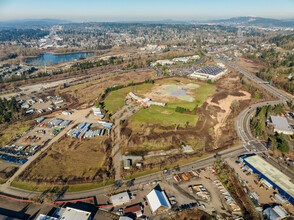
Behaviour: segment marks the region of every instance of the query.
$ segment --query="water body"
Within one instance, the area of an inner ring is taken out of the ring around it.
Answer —
[[[65,62],[71,62],[77,60],[81,57],[85,58],[88,57],[94,56],[97,54],[94,52],[80,52],[78,53],[61,54],[57,54],[47,53],[42,55],[42,56],[32,58],[28,58],[27,57],[26,62],[33,65],[41,66],[50,65],[57,64]]]

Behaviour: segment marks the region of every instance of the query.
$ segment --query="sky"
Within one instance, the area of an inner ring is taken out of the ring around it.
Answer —
[[[147,21],[168,19],[179,20],[201,20],[225,18],[244,16],[254,16],[272,18],[294,18],[294,0],[0,0],[0,21],[28,19],[39,19],[44,18],[61,19],[79,22],[94,21]]]

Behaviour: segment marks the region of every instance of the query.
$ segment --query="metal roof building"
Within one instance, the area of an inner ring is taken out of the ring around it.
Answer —
[[[270,119],[272,123],[274,126],[274,131],[279,133],[290,134],[288,135],[294,134],[293,128],[292,130],[291,127],[288,122],[288,121],[285,117],[277,116],[271,116]]]
[[[288,216],[288,213],[282,208],[278,205],[277,205],[273,207],[269,207],[264,210],[263,213],[267,218],[267,219],[272,220],[279,220],[284,218]]]
[[[228,73],[228,69],[224,68],[222,68],[214,66],[206,66],[199,70],[199,69],[194,72],[191,75],[190,73],[190,77],[194,78],[207,79],[215,80],[219,78],[223,75],[227,73]]]
[[[294,204],[294,184],[292,183],[290,178],[273,166],[264,160],[260,157],[256,155],[247,155],[242,157],[241,157],[246,165],[253,170],[253,172],[258,174],[260,178],[263,178],[271,184],[273,185],[273,189],[278,189],[280,194],[285,197],[288,201]]]
[[[88,220],[90,218],[91,214],[92,213],[88,212],[82,210],[66,207],[68,208],[61,208],[57,209],[53,215],[53,217],[55,217],[59,219],[66,220]]]
[[[89,212],[73,208],[67,207],[65,208],[60,208],[56,209],[56,210],[52,216],[53,217],[41,214],[35,219],[39,220],[78,220],[86,220],[90,219],[91,213],[92,212]]]
[[[130,201],[130,197],[128,193],[129,192],[123,192],[115,195],[111,195],[111,199],[114,207],[115,206],[122,205]]]
[[[154,188],[147,196],[148,201],[150,205],[150,207],[153,213],[157,211],[159,208],[164,207],[168,209],[172,208],[171,207],[171,205],[167,197],[165,192]]]

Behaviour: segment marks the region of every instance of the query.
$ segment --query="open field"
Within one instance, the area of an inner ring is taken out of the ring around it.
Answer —
[[[166,107],[152,106],[147,109],[142,110],[129,119],[130,121],[134,121],[146,123],[157,124],[165,127],[178,125],[184,127],[188,125],[192,126],[196,126],[199,116],[192,113],[190,114],[186,114],[175,112],[175,109],[178,107],[186,108],[188,110],[192,110],[197,107],[201,106],[209,96],[213,94],[216,88],[212,85],[185,78],[169,78],[167,79],[159,80],[155,83],[150,92],[142,96],[150,98],[154,101],[167,103]],[[135,94],[141,95],[139,92]]]
[[[175,109],[177,106],[192,110],[196,107],[200,107],[205,101],[208,97],[214,93],[216,88],[213,84],[209,84],[197,81],[192,79],[182,78],[171,78],[167,79],[161,80],[155,82],[154,88],[148,93],[143,96],[150,98],[154,101],[161,102],[167,102],[167,107]]]
[[[164,126],[168,126],[179,125],[183,128],[188,122],[190,126],[195,126],[197,122],[199,116],[195,115],[184,114],[176,112],[171,108],[167,108],[159,106],[152,106],[148,108],[143,110],[142,110],[130,118],[131,121],[135,121],[148,123],[157,124]]]
[[[97,76],[98,78],[85,83],[80,84],[76,85],[66,88],[57,90],[57,93],[63,96],[68,96],[68,100],[74,102],[78,104],[87,103],[87,104],[92,103],[103,93],[106,88],[111,87],[117,85],[125,85],[132,82],[140,82],[154,77],[152,70],[140,70],[136,71],[132,71],[124,73],[118,75],[110,74],[107,77],[102,74]]]
[[[242,58],[244,57],[239,57],[239,61],[237,62],[237,66],[238,65],[249,71],[254,74],[256,74],[260,69],[265,68],[265,67],[261,61],[256,61],[248,59]]]
[[[145,84],[127,87],[110,93],[105,99],[104,103],[106,110],[113,114],[115,112],[119,109],[124,106],[126,96],[129,92],[133,92],[137,95],[143,98],[150,98],[154,101],[167,103],[167,107],[151,106],[150,108],[142,110],[129,120],[147,123],[158,124],[164,126],[169,126],[180,125],[182,128],[188,124],[195,126],[199,117],[192,114],[184,114],[175,112],[176,107],[182,107],[191,110],[198,106],[202,105],[208,96],[210,96],[215,91],[215,87],[212,85],[204,83],[189,79],[183,78],[166,78],[168,79],[158,80],[153,84]]]
[[[105,155],[103,147],[104,147],[107,137],[99,137],[81,141],[73,139],[67,137],[62,139],[58,142],[53,145],[51,150],[31,169],[29,171],[26,178],[27,181],[34,181],[57,182],[66,180],[65,182],[73,180],[77,178],[86,179],[94,179],[97,173],[104,165],[106,155]]]
[[[105,109],[112,113],[112,114],[122,107],[123,107],[126,95],[130,92],[132,92],[139,96],[143,98],[149,98],[156,102],[162,102],[167,103],[167,108],[174,110],[177,106],[185,108],[191,110],[195,108],[196,106],[200,107],[204,102],[209,95],[213,94],[216,88],[212,85],[201,82],[197,82],[194,80],[182,78],[168,78],[166,79],[158,80],[153,84],[145,84],[127,87],[116,91],[111,92],[105,99]]]

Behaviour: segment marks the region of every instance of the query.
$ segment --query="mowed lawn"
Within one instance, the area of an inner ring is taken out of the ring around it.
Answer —
[[[100,150],[101,146],[101,141],[106,138],[102,137],[93,138],[81,141],[67,137],[58,142],[54,144],[51,149],[46,156],[39,161],[31,170],[27,178],[33,180],[39,179],[40,180],[45,180],[56,179],[60,177],[70,179],[74,177],[93,177],[96,173],[99,168],[104,164],[105,156]]]
[[[143,122],[155,124],[159,124],[163,126],[166,126],[179,125],[183,127],[188,121],[190,125],[195,126],[197,122],[199,117],[195,115],[184,114],[176,112],[172,109],[170,109],[165,107],[155,106],[151,106],[148,108],[140,111],[131,117],[130,120],[133,121]]]

